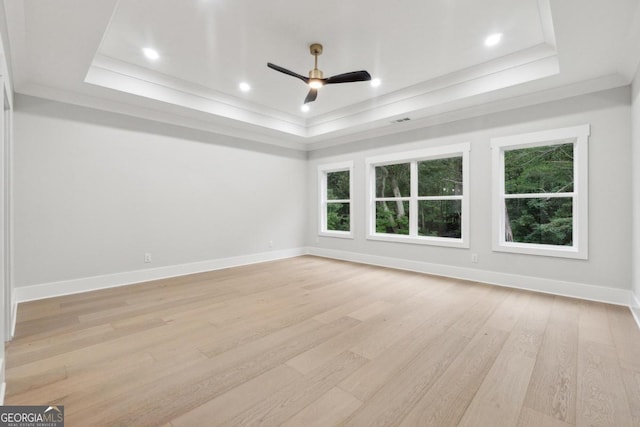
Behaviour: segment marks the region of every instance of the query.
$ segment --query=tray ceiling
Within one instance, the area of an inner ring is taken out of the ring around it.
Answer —
[[[346,142],[374,134],[391,133],[408,126],[458,118],[498,103],[506,108],[541,100],[540,92],[553,97],[629,84],[640,58],[637,39],[639,23],[638,0],[601,0],[550,2],[546,0],[455,0],[409,0],[398,3],[377,0],[323,1],[322,7],[306,2],[230,0],[131,0],[88,2],[80,0],[28,1],[18,2],[5,1],[16,91],[20,92],[283,145],[307,147]],[[366,82],[335,85],[322,88],[307,113],[300,109],[308,88],[301,81],[266,68],[269,61],[304,75],[314,66],[308,45],[322,42],[325,52],[317,59],[326,76],[365,68],[382,83],[377,88]],[[503,37],[497,45],[485,46],[486,37],[498,33]],[[143,54],[144,47],[156,50],[159,58],[151,60]],[[244,93],[238,87],[244,81],[252,88]]]

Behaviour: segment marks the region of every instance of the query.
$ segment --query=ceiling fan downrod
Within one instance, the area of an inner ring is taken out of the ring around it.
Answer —
[[[319,43],[315,43],[310,45],[310,52],[314,57],[314,69],[309,71],[309,78],[314,79],[323,79],[323,72],[318,69],[318,56],[322,54],[323,50],[323,46]]]

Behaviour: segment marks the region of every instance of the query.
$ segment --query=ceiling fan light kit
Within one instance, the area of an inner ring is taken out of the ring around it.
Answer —
[[[268,62],[267,66],[272,69],[299,79],[305,82],[311,88],[304,101],[304,104],[315,101],[317,97],[318,89],[328,84],[346,83],[367,81],[371,80],[371,76],[368,72],[363,70],[339,74],[328,78],[323,78],[323,72],[318,67],[318,56],[322,54],[323,50],[323,46],[317,42],[310,45],[310,52],[314,59],[314,68],[309,71],[309,77],[306,77],[284,68]]]

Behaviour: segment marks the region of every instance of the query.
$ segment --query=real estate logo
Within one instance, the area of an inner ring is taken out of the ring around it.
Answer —
[[[64,427],[64,406],[51,406],[44,405],[40,406],[0,406],[0,427]]]

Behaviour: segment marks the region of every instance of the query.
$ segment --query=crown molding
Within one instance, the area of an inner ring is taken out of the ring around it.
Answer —
[[[271,131],[295,137],[301,145],[360,132],[373,128],[386,127],[392,118],[409,114],[413,117],[425,117],[459,108],[459,101],[468,100],[473,103],[474,97],[556,75],[559,71],[557,53],[551,45],[545,43],[472,67],[443,76],[322,115],[306,119],[262,106],[138,66],[97,54],[85,76],[85,82],[102,89],[106,88],[151,101],[182,107],[186,116],[204,114],[226,120],[236,126],[249,126],[259,131]],[[462,103],[465,108],[470,103]]]

